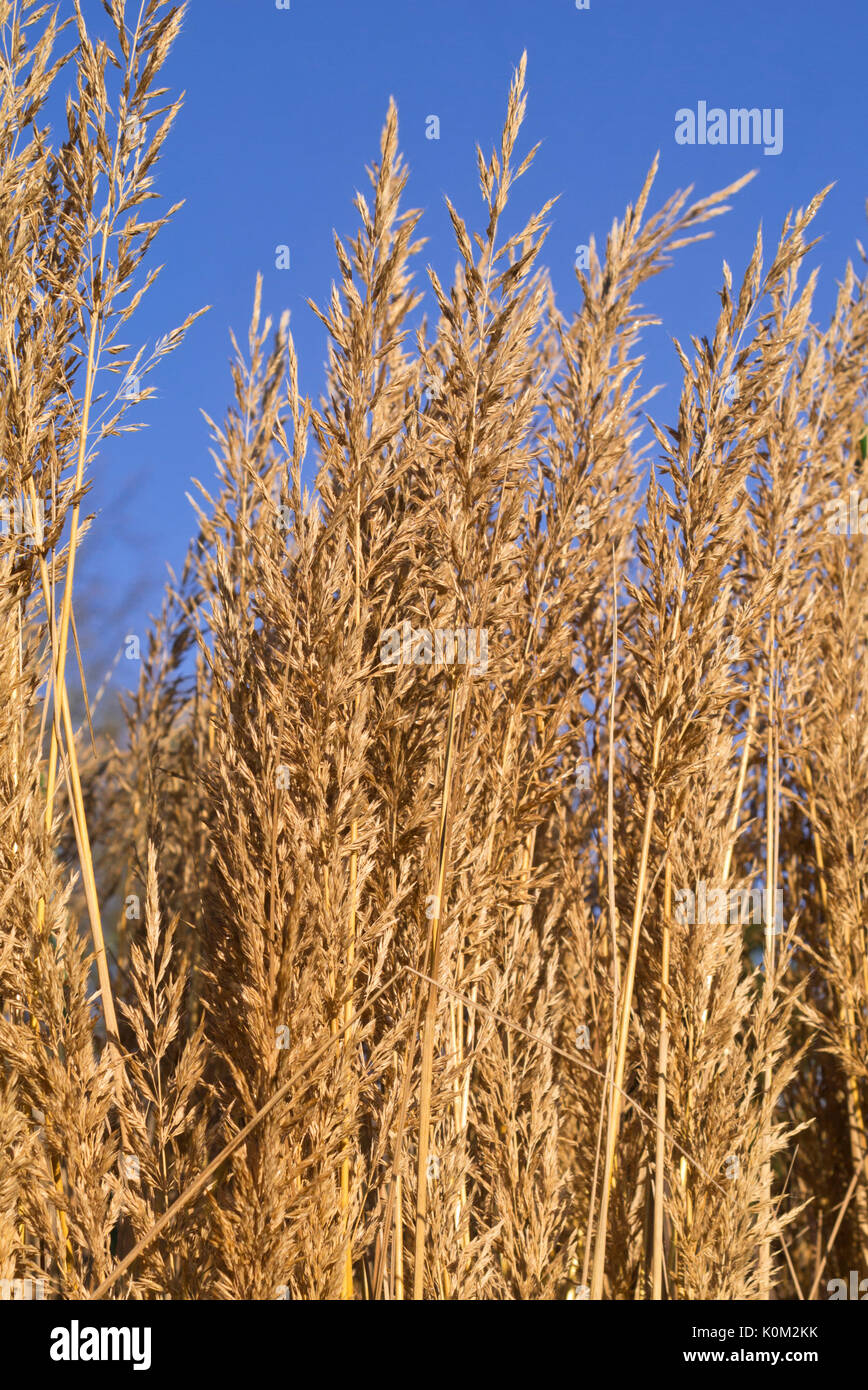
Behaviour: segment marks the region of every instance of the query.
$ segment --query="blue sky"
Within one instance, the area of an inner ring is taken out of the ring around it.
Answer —
[[[457,256],[443,198],[448,194],[472,228],[483,223],[474,149],[499,141],[511,72],[527,49],[529,106],[518,153],[542,140],[536,161],[514,193],[514,226],[552,195],[560,194],[544,254],[565,314],[579,306],[574,249],[593,235],[600,247],[612,222],[636,196],[657,149],[662,155],[650,210],[690,183],[701,197],[755,168],[759,175],[736,198],[732,213],[716,220],[713,240],[680,251],[671,269],[645,287],[643,302],[664,321],[645,336],[645,384],[669,383],[651,407],[660,420],[673,419],[679,377],[671,339],[710,332],[716,319],[723,257],[739,281],[761,222],[769,255],[788,209],[803,206],[825,184],[836,183],[814,226],[822,241],[808,261],[822,269],[814,316],[826,321],[845,265],[866,239],[865,204],[868,188],[865,0],[732,0],[724,6],[676,0],[590,0],[590,9],[577,11],[574,0],[293,0],[287,12],[270,0],[190,0],[185,26],[162,76],[173,93],[186,91],[185,103],[157,170],[157,188],[169,202],[187,201],[150,252],[165,268],[142,306],[131,341],[150,344],[204,304],[213,305],[174,355],[147,379],[159,396],[141,408],[147,430],[106,444],[95,468],[91,503],[99,513],[82,558],[77,614],[90,607],[88,648],[95,663],[121,647],[125,634],[146,630],[147,614],[159,608],[168,562],[179,569],[195,522],[185,495],[196,475],[207,485],[214,475],[203,408],[219,423],[231,396],[229,328],[245,341],[257,271],[264,274],[264,310],[276,320],[287,307],[299,356],[302,389],[318,400],[326,351],[324,331],[305,301],[327,302],[335,271],[332,228],[344,238],[356,232],[353,192],[369,188],[365,167],[375,159],[390,94],[398,104],[400,144],[411,169],[406,205],[426,209],[419,287],[428,261],[449,280]],[[783,150],[766,156],[761,145],[678,145],[674,113],[701,101],[713,106],[783,109]],[[82,0],[85,17],[97,33],[105,29],[101,0]],[[122,658],[114,682],[135,683],[137,671]],[[290,245],[291,269],[275,269],[277,245]],[[440,119],[440,140],[426,140],[426,117]],[[91,689],[103,673],[91,665]]]

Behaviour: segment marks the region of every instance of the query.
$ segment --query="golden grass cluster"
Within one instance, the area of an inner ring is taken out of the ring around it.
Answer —
[[[797,284],[821,194],[786,222],[770,257],[759,241],[742,277],[725,268],[715,335],[676,348],[684,377],[676,426],[655,423],[641,381],[639,288],[719,214],[744,181],[695,203],[683,192],[649,214],[654,171],[579,280],[581,308],[565,320],[540,259],[551,202],[520,229],[510,226],[508,195],[533,158],[516,154],[525,105],[525,60],[514,75],[500,150],[478,161],[485,215],[476,231],[449,205],[459,258],[451,287],[429,270],[437,322],[418,318],[419,212],[403,208],[407,176],[391,106],[355,240],[335,243],[340,278],[322,318],[331,348],[320,407],[301,397],[289,323],[262,321],[258,287],[246,353],[236,348],[233,403],[213,434],[219,491],[198,495],[195,540],[151,633],[120,741],[73,721],[84,682],[76,632],[73,567],[87,531],[90,467],[102,442],[130,428],[127,384],[182,340],[190,318],[145,361],[121,341],[153,272],[146,253],[169,215],[143,221],[159,152],[178,108],[155,83],[183,17],[167,0],[146,0],[136,23],[111,0],[112,44],[91,41],[77,0],[69,31],[33,0],[0,0],[0,483],[8,517],[0,552],[0,1280],[43,1279],[50,1298],[697,1299],[825,1297],[828,1278],[868,1269],[866,1009],[868,1005],[868,549],[864,535],[828,526],[829,504],[858,487],[865,437],[868,283],[848,265],[828,328],[811,321],[814,276]],[[62,144],[51,144],[39,111],[57,84],[70,87]]]

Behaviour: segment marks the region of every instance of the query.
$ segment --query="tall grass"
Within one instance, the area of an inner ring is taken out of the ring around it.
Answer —
[[[520,152],[526,61],[514,73],[500,149],[477,160],[485,213],[476,228],[449,203],[458,257],[450,286],[428,271],[438,317],[419,320],[420,212],[408,209],[396,109],[390,105],[355,239],[336,243],[338,282],[320,316],[331,346],[320,406],[302,397],[289,323],[263,319],[259,282],[245,351],[234,340],[233,398],[223,423],[210,422],[218,486],[195,497],[195,537],[150,634],[120,744],[70,711],[88,697],[77,646],[74,562],[87,537],[90,472],[101,443],[133,426],[128,386],[182,340],[194,313],[145,361],[118,340],[154,275],[146,256],[169,216],[139,220],[177,107],[155,83],[184,14],[165,0],[148,0],[134,26],[122,0],[107,4],[113,44],[92,42],[77,3],[67,52],[53,56],[67,28],[32,0],[1,0],[3,117],[0,126],[0,448],[4,510],[0,562],[0,1280],[39,1278],[60,1298],[822,1298],[829,1276],[868,1266],[867,1106],[868,703],[863,662],[868,595],[864,535],[829,526],[835,501],[860,486],[868,331],[867,281],[848,265],[828,329],[811,320],[814,276],[798,281],[823,193],[788,219],[770,257],[760,241],[740,278],[725,265],[715,335],[676,346],[683,380],[676,424],[656,421],[643,375],[641,286],[722,214],[745,180],[694,203],[688,189],[650,213],[656,167],[579,280],[580,309],[567,321],[541,258],[553,203],[517,227],[508,200],[534,155]],[[63,143],[53,146],[38,113],[58,85],[71,85]]]

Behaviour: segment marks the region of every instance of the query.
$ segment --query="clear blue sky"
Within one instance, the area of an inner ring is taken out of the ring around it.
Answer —
[[[187,203],[151,250],[165,269],[143,305],[134,341],[151,343],[205,303],[214,307],[194,325],[184,345],[149,378],[159,397],[143,407],[147,430],[109,443],[96,467],[91,503],[100,510],[81,569],[81,596],[98,616],[89,644],[93,653],[117,650],[127,632],[145,633],[147,613],[159,607],[168,562],[179,568],[195,523],[185,494],[192,475],[211,481],[208,431],[199,408],[221,421],[230,396],[229,329],[245,340],[257,270],[264,273],[264,308],[275,320],[289,307],[304,389],[318,401],[325,355],[324,331],[305,302],[326,303],[335,273],[332,228],[345,237],[356,232],[353,192],[369,187],[364,167],[375,159],[390,94],[398,101],[400,145],[412,169],[406,205],[425,208],[423,257],[449,280],[457,256],[443,199],[446,193],[477,230],[482,220],[474,144],[489,152],[502,127],[510,76],[525,47],[528,53],[528,110],[519,152],[542,140],[534,166],[516,191],[514,222],[559,193],[545,253],[563,312],[578,305],[574,247],[594,235],[598,244],[638,191],[657,149],[662,159],[650,209],[690,182],[701,197],[756,167],[760,172],[716,226],[713,240],[681,251],[671,269],[647,286],[643,302],[664,320],[646,336],[646,382],[670,383],[653,404],[657,417],[671,422],[677,397],[677,366],[670,338],[709,332],[716,318],[723,257],[739,280],[761,221],[769,251],[789,207],[803,206],[823,185],[836,183],[814,227],[823,239],[808,263],[822,267],[815,311],[824,321],[857,238],[866,241],[865,200],[868,195],[868,21],[865,0],[733,0],[722,6],[688,0],[591,0],[587,11],[568,0],[296,0],[286,12],[270,0],[191,0],[185,26],[164,73],[165,84],[187,97],[156,174],[159,192]],[[680,145],[675,142],[675,112],[703,101],[718,107],[783,108],[783,150],[766,156],[761,146]],[[101,0],[83,0],[84,15],[99,33],[104,26]],[[291,248],[291,270],[275,269],[275,247],[284,242]],[[432,113],[440,118],[440,141],[425,139],[425,122]],[[137,671],[122,658],[115,681],[134,682]],[[98,584],[109,563],[114,575],[110,593]],[[90,668],[92,689],[102,673]]]

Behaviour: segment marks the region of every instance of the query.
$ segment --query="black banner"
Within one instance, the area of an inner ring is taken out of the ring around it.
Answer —
[[[652,1369],[667,1373],[677,1369],[700,1384],[711,1368],[730,1373],[759,1366],[772,1376],[798,1369],[827,1375],[852,1369],[864,1352],[866,1317],[848,1296],[816,1302],[727,1303],[603,1302],[565,1310],[527,1311],[493,1342],[487,1320],[498,1313],[473,1308],[475,1337],[468,1337],[467,1313],[459,1314],[463,1369],[477,1368],[491,1378],[500,1368],[514,1378],[517,1369],[516,1354],[575,1363],[578,1376],[602,1359],[610,1361],[613,1374]],[[365,1341],[335,1336],[336,1308],[278,1300],[274,1304],[209,1302],[52,1302],[21,1298],[0,1303],[0,1355],[7,1373],[9,1349],[19,1350],[37,1382],[60,1383],[105,1369],[112,1375],[160,1376],[195,1373],[227,1377],[282,1366],[292,1381],[313,1355],[325,1353],[329,1380],[339,1373],[343,1355],[354,1376],[363,1368]],[[384,1333],[397,1314],[399,1324],[417,1314],[408,1306],[381,1310],[371,1324],[371,1309],[357,1311],[369,1332]],[[307,1340],[323,1330],[329,1338],[325,1345]]]

